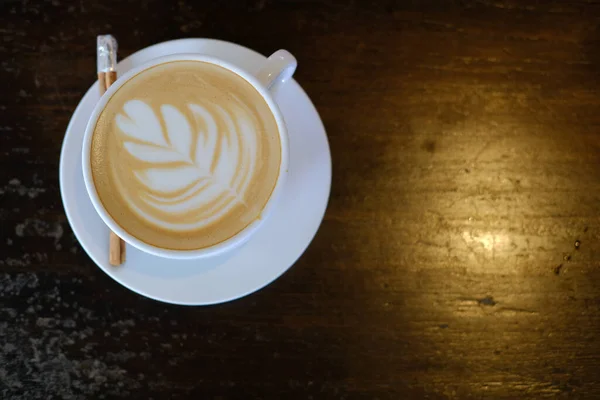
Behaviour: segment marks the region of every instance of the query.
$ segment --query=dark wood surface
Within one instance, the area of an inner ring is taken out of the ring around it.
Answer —
[[[3,1],[0,11],[0,399],[317,399],[600,398],[600,3],[593,1],[359,1],[322,4],[306,1],[187,2],[153,1],[125,4],[119,1]],[[313,243],[292,269],[264,290],[238,301],[202,309],[170,306],[140,297],[115,283],[93,264],[73,236],[61,204],[58,177],[59,152],[67,123],[83,93],[95,79],[95,36],[109,31],[119,39],[121,58],[150,44],[182,37],[212,37],[237,42],[266,54],[284,46],[300,60],[296,78],[312,98],[327,128],[333,159],[333,187],[327,215]]]

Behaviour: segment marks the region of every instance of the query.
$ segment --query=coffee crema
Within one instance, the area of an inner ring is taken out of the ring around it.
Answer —
[[[280,172],[281,144],[276,120],[262,95],[244,78],[218,65],[199,61],[175,61],[149,68],[130,79],[114,93],[99,116],[92,138],[91,169],[97,193],[105,209],[125,231],[142,241],[161,248],[179,250],[201,249],[218,244],[237,234],[259,217],[273,191]]]

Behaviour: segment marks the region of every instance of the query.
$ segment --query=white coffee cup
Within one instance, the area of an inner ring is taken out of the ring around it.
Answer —
[[[158,58],[129,71],[118,79],[106,92],[101,98],[95,107],[85,130],[82,153],[82,166],[85,185],[93,206],[107,226],[127,243],[142,251],[161,257],[180,259],[200,258],[222,254],[240,246],[250,238],[270,215],[282,190],[287,176],[289,160],[288,136],[286,126],[280,111],[272,95],[279,87],[292,77],[297,65],[295,57],[285,50],[278,50],[269,57],[259,72],[255,76],[231,64],[220,59],[199,54],[176,54]],[[157,65],[174,61],[199,61],[211,63],[227,69],[243,78],[253,86],[260,94],[268,105],[275,119],[280,136],[281,150],[281,157],[280,170],[274,189],[261,214],[261,218],[256,220],[231,238],[210,247],[192,250],[178,250],[166,249],[151,245],[126,232],[107,211],[100,200],[93,180],[90,155],[92,146],[92,139],[97,121],[112,95],[125,83],[130,79],[141,72]]]

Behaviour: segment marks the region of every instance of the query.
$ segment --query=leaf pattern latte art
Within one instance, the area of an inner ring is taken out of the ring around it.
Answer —
[[[202,227],[223,216],[236,206],[244,205],[244,196],[256,162],[257,133],[251,112],[242,106],[230,106],[226,109],[218,105],[187,104],[187,109],[182,110],[166,103],[155,109],[142,100],[130,100],[124,104],[123,109],[115,118],[116,125],[123,134],[122,145],[134,166],[133,171],[141,189],[138,193],[145,206],[135,209],[141,215],[157,224],[173,229],[186,229]],[[184,214],[190,217],[180,222],[175,222],[164,215]]]

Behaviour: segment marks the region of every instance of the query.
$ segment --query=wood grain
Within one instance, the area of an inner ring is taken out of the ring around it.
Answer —
[[[0,3],[0,68],[3,72],[0,111],[0,397],[10,399],[170,398],[319,399],[511,399],[600,398],[600,4],[596,1],[437,0],[373,2],[242,1],[238,3],[147,1],[128,4],[112,1]],[[95,79],[94,37],[107,31],[118,37],[120,58],[153,43],[184,37],[212,37],[240,43],[264,54],[286,47],[300,60],[296,78],[312,98],[326,126],[333,157],[333,189],[327,215],[313,243],[290,271],[262,291],[230,304],[203,308],[172,307],[137,296],[104,275],[83,252],[66,221],[58,187],[58,159],[65,128],[80,98]]]

